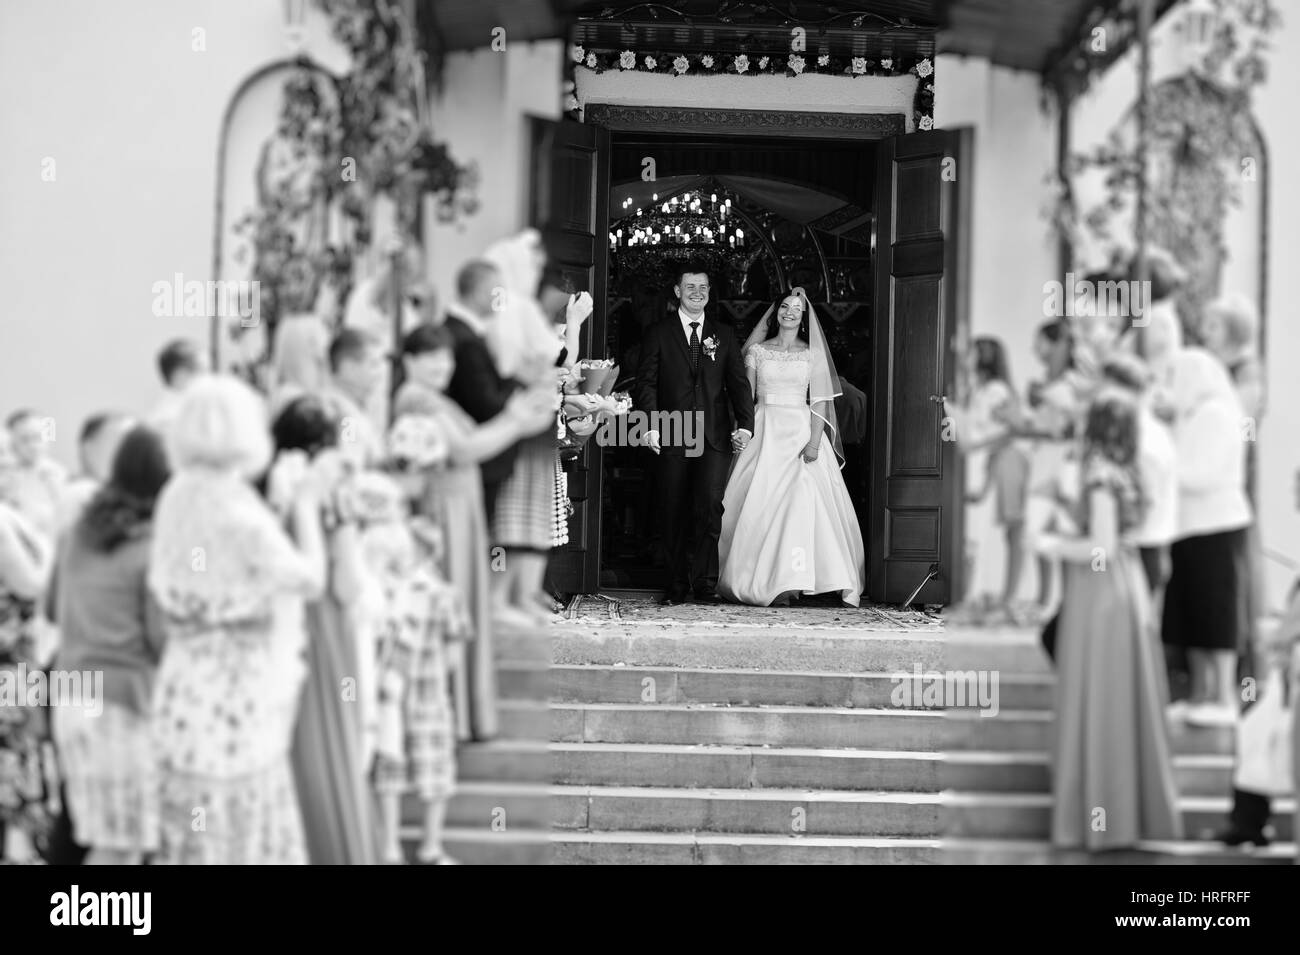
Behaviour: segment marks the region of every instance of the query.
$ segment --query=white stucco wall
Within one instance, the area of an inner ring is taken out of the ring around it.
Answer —
[[[444,89],[430,105],[436,135],[448,141],[458,162],[477,161],[481,175],[480,212],[455,224],[432,223],[426,231],[432,279],[444,299],[454,294],[454,275],[462,263],[482,252],[493,241],[526,225],[528,194],[528,115],[558,120],[561,114],[561,97],[563,42],[557,40],[532,43],[509,43],[504,51],[495,52],[489,48],[449,55],[444,72]]]
[[[181,273],[188,279],[210,279],[217,144],[222,110],[240,82],[261,65],[287,55],[279,4],[255,0],[136,0],[122,5],[86,0],[7,0],[0,7],[0,166],[0,284],[7,291],[0,315],[0,412],[33,405],[55,419],[57,457],[70,465],[75,457],[75,434],[85,416],[103,408],[145,412],[161,394],[153,359],[162,342],[180,335],[208,343],[207,318],[155,318],[151,311],[153,283]],[[324,26],[312,11],[308,34],[314,48],[329,45]],[[56,179],[42,182],[42,161],[54,158]],[[196,27],[205,30],[206,52],[191,49]]]
[[[677,76],[637,71],[611,70],[599,73],[581,66],[575,68],[575,95],[583,108],[589,102],[628,105],[665,105],[700,108],[722,107],[800,111],[822,111],[868,113],[903,113],[907,131],[914,131],[913,102],[919,79],[912,73],[889,77],[853,77],[810,74],[793,77],[770,75],[742,76],[725,74]]]

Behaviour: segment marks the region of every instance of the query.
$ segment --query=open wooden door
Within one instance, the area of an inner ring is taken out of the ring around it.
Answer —
[[[947,604],[961,598],[964,478],[955,441],[944,440],[942,396],[955,394],[957,339],[966,322],[969,244],[968,239],[973,130],[968,128],[914,133],[881,140],[877,185],[873,454],[867,542],[868,596],[874,601],[902,603],[935,571],[914,599],[917,604]]]
[[[550,262],[568,274],[576,291],[590,290],[596,309],[584,327],[582,357],[604,357],[606,305],[609,142],[609,129],[570,121],[553,121],[530,117],[529,223],[541,231]],[[569,524],[569,544],[553,555],[548,576],[552,587],[566,594],[595,592],[598,584],[600,563],[601,449],[590,440],[569,472],[569,495],[575,509]]]

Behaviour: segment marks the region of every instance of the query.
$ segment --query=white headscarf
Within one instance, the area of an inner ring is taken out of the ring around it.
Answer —
[[[840,381],[826,340],[815,312],[803,288],[797,287],[781,297],[781,301],[790,296],[797,296],[802,300],[808,325],[811,367],[810,376],[809,398],[811,411],[824,421],[840,466],[844,466],[845,460],[842,439],[839,429],[834,399],[842,395]],[[774,303],[764,314],[745,343],[744,349],[746,353],[753,345],[768,339],[768,320],[778,305]],[[817,407],[820,401],[825,403],[824,410]]]
[[[515,377],[528,365],[541,361],[554,362],[563,346],[559,335],[536,299],[545,255],[541,253],[541,238],[537,230],[529,228],[512,237],[494,242],[485,252],[483,258],[497,267],[502,277],[504,295],[499,297],[500,308],[488,326],[486,340],[496,362],[498,372],[505,378]]]

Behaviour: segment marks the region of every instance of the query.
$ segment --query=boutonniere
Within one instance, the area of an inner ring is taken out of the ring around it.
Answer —
[[[703,341],[702,345],[704,354],[712,360],[716,362],[716,354],[718,346],[718,342],[715,336],[710,336]]]

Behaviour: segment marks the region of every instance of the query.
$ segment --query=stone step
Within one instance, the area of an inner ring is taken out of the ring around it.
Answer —
[[[563,702],[644,703],[718,703],[748,705],[789,705],[885,708],[899,706],[922,708],[935,703],[924,693],[913,694],[908,683],[915,672],[848,673],[837,671],[806,672],[725,668],[676,668],[612,665],[556,665],[550,668],[550,691],[552,700]],[[1012,675],[998,678],[998,704],[1005,709],[1042,709],[1051,707],[1052,691],[1051,680],[1043,675]],[[539,678],[533,673],[511,672],[503,684],[515,695],[526,685],[531,692]],[[935,671],[943,673],[950,682],[969,678]],[[944,693],[946,702],[967,698]],[[972,693],[969,706],[978,704]],[[942,708],[945,702],[939,701],[932,708]]]
[[[1049,793],[944,793],[945,836],[992,839],[1045,839],[1050,835],[1051,797]],[[1231,802],[1230,795],[1214,796],[1185,796],[1179,798],[1179,807],[1183,815],[1186,834],[1194,839],[1207,839],[1224,824]],[[1271,821],[1279,840],[1291,840],[1295,807],[1295,799],[1274,800],[1274,813]]]
[[[1212,865],[1295,864],[1297,848],[1295,843],[1275,843],[1263,849],[1234,849],[1209,841],[1144,842],[1135,850],[1112,850],[1100,853],[1055,849],[1045,840],[944,839],[939,857],[943,864],[976,865],[1096,864],[1137,865]]]
[[[865,865],[934,864],[940,861],[937,840],[769,835],[745,833],[661,833],[624,831],[620,832],[563,832],[555,834],[551,860],[556,864],[731,864],[848,864]]]
[[[545,740],[525,740],[500,739],[484,742],[461,743],[457,750],[458,779],[473,781],[535,782],[544,783],[552,781],[553,775],[552,758]]]
[[[1014,673],[1048,675],[1053,673],[1051,661],[1041,647],[1038,630],[1025,628],[965,628],[957,626],[945,626],[944,669],[975,669],[996,670],[1005,675]]]
[[[870,631],[804,627],[712,625],[696,622],[649,621],[645,622],[616,622],[598,628],[556,624],[551,631],[551,663],[563,665],[614,665],[703,668],[746,668],[785,671],[887,672],[943,669],[944,639],[943,631]],[[507,632],[498,635],[497,657],[510,660],[536,658],[535,636]]]
[[[736,707],[674,704],[554,704],[551,709],[552,740],[561,742],[660,743],[937,751],[943,742],[943,714],[916,710],[781,706],[759,707]]]
[[[812,784],[829,789],[933,792],[939,790],[941,759],[938,753],[855,749],[673,744],[587,743],[553,743],[550,750],[556,784],[611,786],[667,786],[691,788],[798,788]]]
[[[481,865],[542,865],[552,862],[553,847],[549,829],[493,831],[487,828],[473,828],[449,827],[444,830],[444,848],[449,856],[462,864]],[[416,851],[422,837],[422,831],[418,825],[403,825],[399,831],[408,862],[416,865]]]
[[[1053,715],[1052,711],[1004,710],[992,717],[983,717],[974,711],[950,710],[945,713],[946,747],[948,751],[967,750],[1041,752],[1050,749]],[[1174,722],[1169,725],[1171,743],[1176,754],[1233,754],[1235,747],[1235,729],[1231,727],[1207,728],[1193,727],[1181,722]]]
[[[682,789],[663,787],[634,787],[558,786],[551,789],[557,806],[556,823],[559,828],[598,831],[635,831],[761,833],[772,835],[907,837],[935,838],[940,834],[941,798],[937,793],[864,792],[860,791],[748,789]]]
[[[944,790],[986,792],[1046,792],[1050,789],[1049,755],[1045,753],[1019,753],[968,751],[954,751],[945,755],[939,774]],[[1234,760],[1229,754],[1181,754],[1173,757],[1179,793],[1189,795],[1222,795],[1231,791]]]
[[[502,699],[498,702],[499,722],[499,737],[504,739],[548,741],[554,732],[555,717],[549,704],[532,701]]]
[[[460,780],[447,809],[446,826],[497,832],[547,830],[556,822],[558,813],[576,811],[558,800],[547,782],[508,782],[496,780],[482,781]],[[422,822],[423,806],[412,792],[403,797],[401,811],[402,824],[416,826]]]

